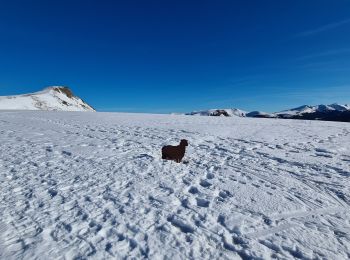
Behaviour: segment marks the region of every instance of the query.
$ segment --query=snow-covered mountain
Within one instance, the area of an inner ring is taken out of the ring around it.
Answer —
[[[350,111],[350,106],[348,105],[341,105],[334,103],[335,104],[327,105],[322,105],[324,104],[313,106],[305,105],[295,108],[275,113],[276,114],[282,116],[294,116],[306,114],[317,113],[341,112]]]
[[[80,98],[74,95],[72,91],[68,87],[58,86],[52,86],[45,89],[41,91],[29,94],[18,95],[10,96],[0,96],[0,110],[43,110],[66,111],[95,111],[94,109]]]
[[[269,113],[258,111],[247,112],[237,109],[214,109],[188,113],[187,115],[215,116],[231,116],[263,118],[271,118],[294,119],[323,120],[328,121],[339,121],[350,122],[350,105],[342,105],[334,103],[330,105],[317,105],[315,106],[305,105],[295,108],[279,112]]]
[[[321,120],[330,121],[339,121],[350,122],[350,105],[340,105],[335,103],[330,105],[321,105],[311,106],[307,105],[301,106],[296,108],[275,113],[278,118],[293,119]]]

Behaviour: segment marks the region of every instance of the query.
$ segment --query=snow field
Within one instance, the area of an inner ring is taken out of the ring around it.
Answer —
[[[269,119],[194,117],[188,116],[109,113],[50,112],[0,112],[0,191],[0,258],[75,259],[129,258],[174,259],[264,259],[274,257],[288,259],[298,258],[309,259],[346,259],[350,257],[350,183],[350,125],[346,123]],[[168,144],[177,144],[183,137],[190,142],[182,164],[161,160],[161,146]]]

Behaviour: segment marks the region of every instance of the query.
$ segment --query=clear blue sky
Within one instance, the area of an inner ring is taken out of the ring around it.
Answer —
[[[74,92],[100,111],[154,112],[158,113],[177,112],[186,112],[199,109],[237,107],[246,110],[276,111],[305,104],[334,103],[350,103],[350,1],[346,0],[297,0],[253,1],[245,0],[189,1],[170,0],[160,1],[106,0],[92,1],[34,1],[4,1],[0,0],[0,95],[6,95],[33,92],[50,85],[65,85],[71,87]]]

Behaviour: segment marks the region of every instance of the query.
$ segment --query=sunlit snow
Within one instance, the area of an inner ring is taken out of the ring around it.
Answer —
[[[0,112],[0,259],[86,259],[117,259],[121,258],[180,259],[247,259],[266,258],[345,259],[349,257],[350,239],[350,166],[350,124],[346,123],[230,117],[196,117],[190,116],[112,113],[52,112],[31,111],[27,112]],[[161,160],[161,146],[168,144],[177,144],[183,137],[190,142],[182,164]]]

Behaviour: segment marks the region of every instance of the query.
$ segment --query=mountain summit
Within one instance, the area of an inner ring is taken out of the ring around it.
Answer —
[[[60,86],[52,86],[48,87],[41,91],[29,94],[18,95],[10,96],[0,96],[0,110],[36,110],[59,111],[95,111],[94,109],[80,98],[74,95],[72,91],[68,87]]]

